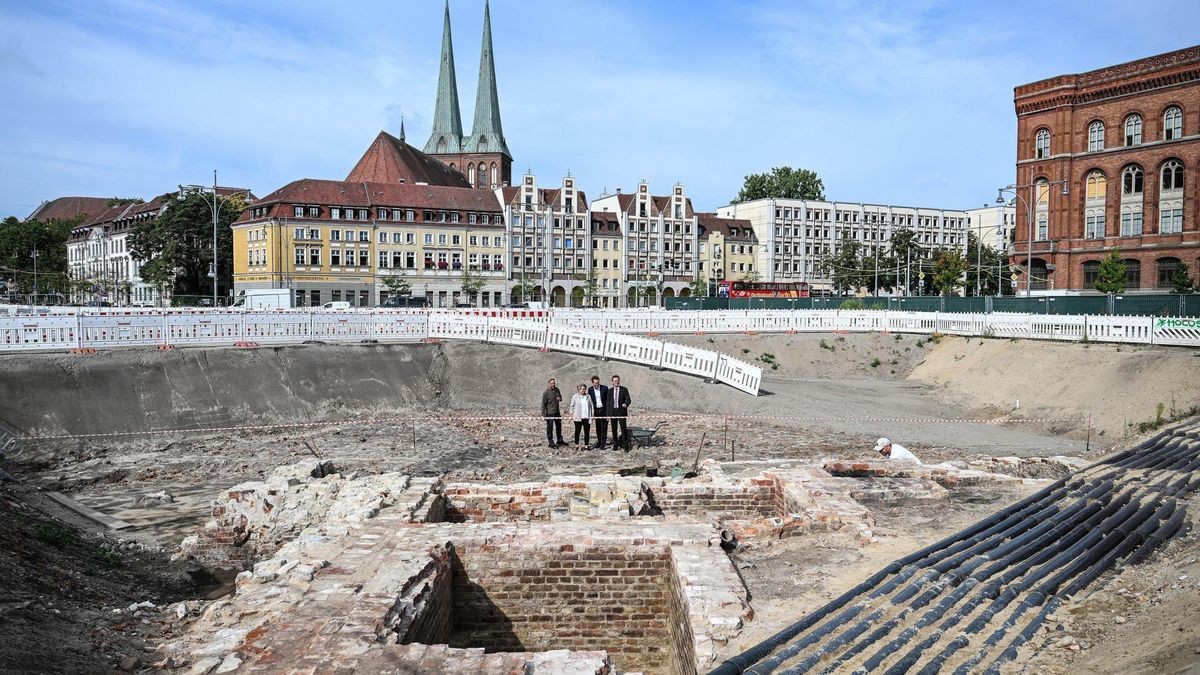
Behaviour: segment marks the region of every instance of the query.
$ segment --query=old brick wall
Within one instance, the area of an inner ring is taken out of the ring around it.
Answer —
[[[695,638],[685,590],[678,580],[682,574],[673,555],[670,562],[672,583],[670,584],[668,596],[668,644],[673,651],[672,660],[673,672],[686,673],[694,673],[696,660]]]
[[[539,547],[466,543],[455,548],[452,623],[449,643],[451,647],[483,647],[489,651],[537,651],[562,649],[607,651],[619,669],[659,673],[693,672],[693,665],[678,663],[682,648],[673,645],[670,638],[679,636],[671,611],[680,607],[671,598],[677,593],[668,546],[568,545]]]
[[[664,482],[660,485],[650,487],[654,502],[666,515],[714,513],[724,520],[780,516],[784,513],[781,509],[782,501],[778,479],[768,476],[762,476],[757,478],[714,481]]]

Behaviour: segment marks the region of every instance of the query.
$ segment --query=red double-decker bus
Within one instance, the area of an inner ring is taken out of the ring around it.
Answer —
[[[759,282],[737,281],[721,281],[718,285],[718,297],[733,298],[807,298],[811,296],[811,290],[807,282]]]

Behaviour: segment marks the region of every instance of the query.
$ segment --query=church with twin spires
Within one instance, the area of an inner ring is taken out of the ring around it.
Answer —
[[[502,128],[495,71],[489,7],[485,1],[483,33],[474,118],[470,134],[464,136],[459,102],[453,48],[449,4],[447,0],[444,15],[444,24],[436,103],[431,135],[424,147],[424,152],[465,176],[471,186],[481,189],[490,189],[511,184],[512,157],[506,143]]]

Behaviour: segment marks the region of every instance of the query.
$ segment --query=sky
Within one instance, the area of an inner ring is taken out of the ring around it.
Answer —
[[[1164,0],[1150,5],[1125,2],[804,2],[793,0],[493,0],[491,12],[502,118],[515,176],[531,170],[542,184],[556,185],[568,171],[592,197],[646,180],[658,195],[680,182],[699,210],[712,210],[735,197],[745,175],[784,165],[814,169],[832,200],[960,209],[987,204],[1014,176],[1015,138],[1013,87],[1060,74],[1081,72],[1196,44],[1200,2]],[[26,217],[42,201],[65,195],[153,197],[184,184],[209,183],[216,168],[220,184],[251,188],[260,197],[300,177],[343,179],[380,130],[397,133],[403,116],[408,143],[423,148],[432,122],[442,28],[443,0],[372,2],[97,0],[3,0],[0,8],[0,216]],[[473,119],[484,0],[450,0],[464,134]]]

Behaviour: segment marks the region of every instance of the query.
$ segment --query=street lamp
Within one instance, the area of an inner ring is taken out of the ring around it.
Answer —
[[[1032,204],[1037,204],[1037,197],[1034,193],[1040,183],[1036,181],[1029,184],[1021,185],[1013,184],[998,189],[996,203],[1002,205],[1005,201],[1003,195],[1006,191],[1012,194],[1024,204],[1027,212],[1028,239],[1027,246],[1026,283],[1026,297],[1030,297],[1032,281],[1032,249],[1034,216],[1031,201],[1027,201],[1020,195],[1019,188],[1029,188]],[[1051,185],[1062,184],[1061,195],[1069,196],[1069,180],[1044,181],[1047,191]]]
[[[33,302],[32,304],[37,305],[38,288],[37,267],[37,261],[39,253],[35,245],[31,253],[33,264]]]
[[[218,216],[220,207],[218,199],[217,184],[217,171],[213,170],[212,199],[211,205],[206,199],[205,204],[209,206],[212,214],[213,236],[212,248],[213,258],[208,275],[212,280],[213,309],[217,308],[218,300]],[[207,186],[193,185],[180,185],[180,200],[185,198],[188,191],[200,193],[208,191]]]

